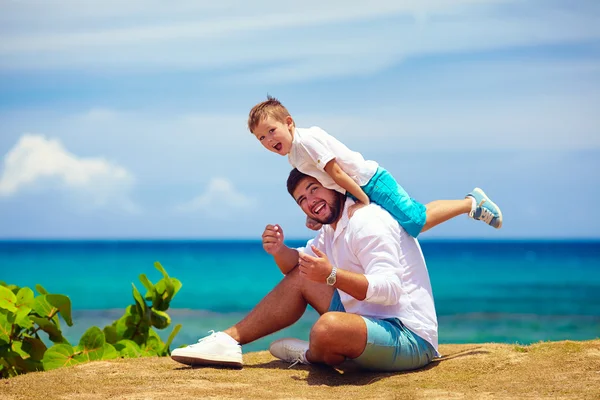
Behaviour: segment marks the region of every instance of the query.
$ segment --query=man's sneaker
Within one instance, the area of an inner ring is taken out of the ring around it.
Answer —
[[[273,356],[287,362],[292,363],[289,367],[290,368],[299,363],[304,364],[310,364],[306,358],[306,353],[310,347],[308,342],[293,338],[283,338],[285,339],[280,339],[271,343],[269,350]]]
[[[182,348],[174,349],[171,354],[171,358],[175,361],[188,365],[226,366],[227,367],[241,368],[243,364],[241,347],[235,340],[225,333],[212,331],[210,335],[199,340],[198,343]]]
[[[479,188],[476,188],[466,196],[474,199],[474,206],[469,214],[471,218],[482,221],[495,228],[499,229],[502,225],[502,213],[499,207]]]

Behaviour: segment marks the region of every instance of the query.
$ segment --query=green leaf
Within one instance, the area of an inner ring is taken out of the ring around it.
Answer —
[[[156,327],[158,329],[164,329],[170,325],[171,321],[171,320],[170,316],[166,313],[162,311],[152,309],[151,312],[151,321],[152,325]]]
[[[82,358],[86,361],[90,361],[99,360],[103,358],[105,339],[104,334],[100,328],[93,326],[87,330],[81,338],[79,344],[75,349],[76,352],[82,352],[78,356]]]
[[[17,311],[16,305],[17,301],[17,297],[15,295],[11,290],[4,286],[0,286],[0,309],[4,309],[10,311],[8,312],[16,313]]]
[[[125,339],[117,342],[114,346],[121,356],[128,358],[137,358],[142,356],[142,352],[138,344],[131,340]]]
[[[28,329],[33,328],[33,323],[29,318],[29,312],[24,311],[20,311],[20,312],[16,314],[15,323],[20,327],[24,329]]]
[[[54,308],[47,300],[47,295],[41,295],[34,298],[34,303],[32,309],[41,317],[50,318],[53,313]]]
[[[61,330],[51,321],[46,318],[39,317],[34,315],[30,315],[29,318],[35,323],[45,332],[49,335],[50,340],[55,343],[60,343],[69,344],[67,340],[63,336]]]
[[[62,317],[69,327],[73,325],[71,311],[71,302],[69,297],[63,295],[57,294],[49,294],[47,297],[47,302],[57,309],[58,309]]]
[[[182,287],[182,283],[176,278],[170,278],[171,281],[174,287],[174,291],[173,296],[174,297],[181,288]]]
[[[136,287],[132,282],[133,292],[133,296],[135,300],[141,315],[143,316],[147,315],[148,306],[147,305],[141,294]]]
[[[7,315],[0,313],[0,346],[7,344],[10,342],[10,337],[12,333],[13,325],[13,324],[8,321]]]
[[[22,349],[23,343],[24,342],[18,341],[13,341],[12,343],[11,350],[18,354],[21,358],[25,359],[30,357],[30,356],[27,352]]]
[[[105,343],[104,346],[103,351],[103,355],[102,359],[104,360],[108,360],[115,359],[119,357],[119,354],[116,350],[114,346],[108,343]]]
[[[41,361],[47,349],[46,345],[45,345],[41,339],[36,338],[28,336],[23,337],[23,344],[22,348],[30,355],[32,360],[37,361]]]
[[[146,289],[147,291],[144,297],[147,301],[152,301],[156,298],[157,294],[152,283],[147,277],[145,274],[141,274],[139,277],[140,280]]]
[[[81,361],[77,360],[72,346],[65,344],[56,344],[47,350],[43,358],[42,362],[45,370],[49,370],[56,369],[62,367],[74,365],[81,363]]]
[[[154,264],[155,268],[159,270],[162,273],[165,286],[166,291],[168,294],[168,298],[171,299],[174,295],[174,287],[172,282],[171,281],[169,276],[166,271],[163,267],[159,262],[155,262]]]
[[[37,284],[36,287],[37,292],[41,295],[45,295],[50,293],[43,287],[39,284]]]
[[[18,292],[16,296],[17,300],[16,307],[19,308],[28,308],[30,311],[33,306],[34,302],[34,293],[31,289],[27,287],[22,287]]]
[[[118,341],[117,334],[116,323],[112,323],[114,324],[112,325],[105,326],[103,330],[105,337],[106,342],[112,344],[116,343]]]
[[[144,352],[146,356],[157,356],[162,349],[163,347],[162,342],[159,337],[155,336],[150,336],[146,342],[146,343],[145,347],[143,351]]]
[[[164,347],[163,352],[161,355],[170,355],[170,346],[175,337],[180,330],[182,326],[183,325],[179,324],[174,327],[174,328],[172,332],[169,336],[167,341]]]
[[[15,323],[25,329],[30,329],[33,325],[32,321],[28,317],[28,316],[34,304],[34,295],[33,291],[29,288],[23,286],[18,292],[16,296],[17,300],[16,306],[18,310],[16,314]]]

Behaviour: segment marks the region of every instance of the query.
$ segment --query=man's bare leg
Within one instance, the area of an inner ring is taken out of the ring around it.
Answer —
[[[327,312],[320,317],[311,330],[309,345],[309,349],[306,354],[306,359],[312,363],[325,363],[329,365],[337,365],[341,363],[347,358],[353,359],[359,357],[363,352],[366,346],[367,340],[367,327],[362,317],[358,315],[341,312]]]
[[[421,232],[423,232],[450,219],[463,214],[467,214],[471,211],[472,205],[472,198],[466,198],[461,200],[437,200],[426,204],[426,223]]]
[[[297,268],[286,275],[282,281],[269,293],[261,301],[251,312],[238,323],[224,331],[241,345],[249,343],[289,326],[296,322],[304,313],[309,303],[320,315],[328,311],[334,289],[326,284],[320,284],[301,277]]]

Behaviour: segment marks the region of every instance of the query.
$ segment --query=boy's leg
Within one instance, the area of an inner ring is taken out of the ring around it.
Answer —
[[[473,201],[470,197],[460,200],[437,200],[426,204],[426,222],[421,232],[423,232],[450,219],[463,214],[468,214],[471,210]]]

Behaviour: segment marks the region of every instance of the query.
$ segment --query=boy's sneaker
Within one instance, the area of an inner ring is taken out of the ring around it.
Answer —
[[[211,335],[198,340],[198,343],[182,348],[174,349],[171,354],[171,358],[175,361],[188,365],[226,366],[227,367],[241,368],[243,364],[241,347],[235,340],[225,333],[212,331]]]
[[[306,353],[310,347],[308,342],[293,338],[285,338],[272,342],[269,348],[270,353],[275,357],[287,362],[292,363],[288,368],[292,367],[299,363],[304,364],[310,364],[306,358]]]
[[[497,229],[501,228],[502,224],[502,213],[499,207],[479,188],[476,188],[466,196],[474,199],[473,206],[469,216],[474,219],[480,220]]]

